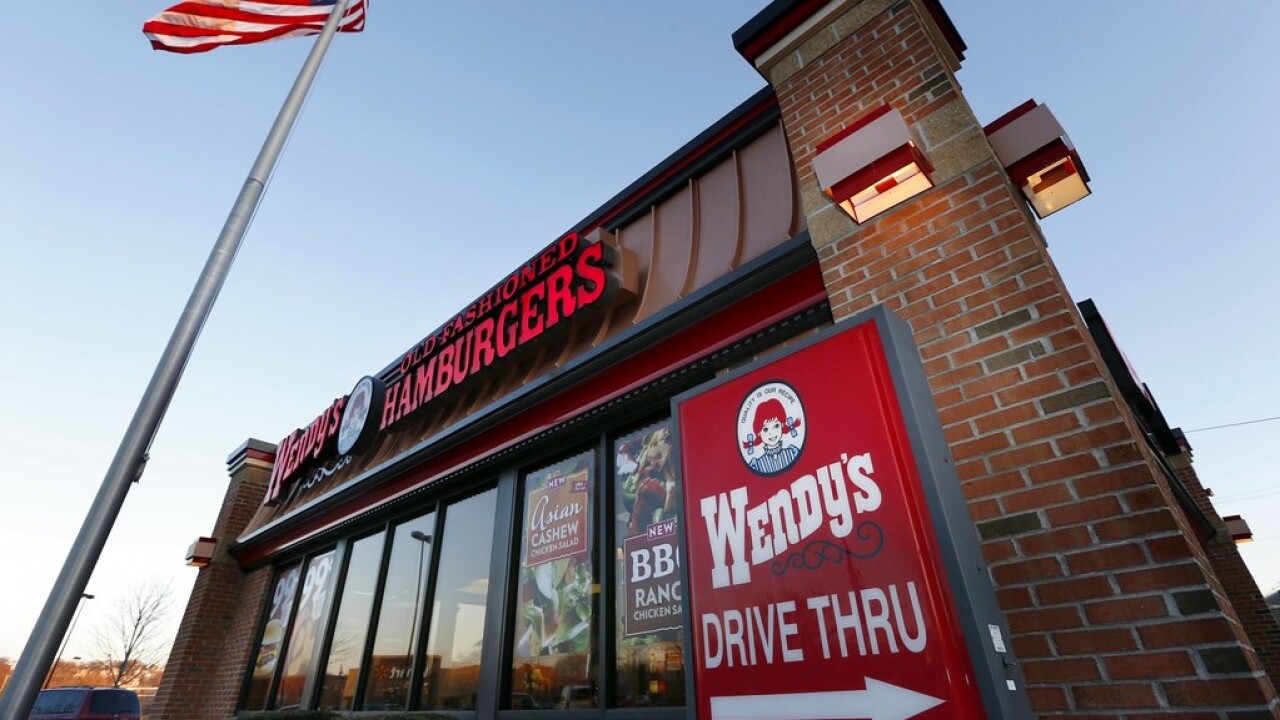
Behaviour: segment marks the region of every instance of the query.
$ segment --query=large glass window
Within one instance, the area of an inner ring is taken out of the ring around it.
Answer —
[[[596,446],[525,473],[507,472],[487,490],[419,504],[412,519],[390,518],[381,529],[366,527],[330,548],[283,567],[274,581],[242,710],[284,709],[393,712],[410,711],[546,710],[652,708],[646,714],[674,719],[686,705],[681,534],[676,509],[682,497],[673,462],[670,423],[664,420],[619,434],[598,435]],[[485,631],[489,627],[506,627],[504,648]],[[491,606],[507,608],[501,623],[487,612]],[[510,549],[510,555],[495,559],[495,542]],[[481,667],[482,658],[504,658],[501,665]],[[489,576],[495,561],[511,575]]]
[[[364,698],[363,710],[405,710],[408,706],[414,662],[420,642],[420,621],[424,608],[424,600],[431,559],[435,513],[429,513],[397,526],[394,531],[391,554],[370,662],[370,675]]]
[[[301,564],[284,569],[278,577],[272,593],[268,615],[258,643],[259,648],[244,705],[246,709],[260,710],[265,708],[272,681],[275,675],[284,640],[284,636],[292,611],[294,598],[298,588]]]
[[[321,710],[351,710],[354,706],[354,698],[360,674],[361,660],[371,618],[383,547],[384,533],[380,533],[355,541],[351,547],[346,578],[339,603],[318,705]]]
[[[584,452],[526,476],[524,483],[524,505],[518,585],[516,591],[515,632],[509,706],[543,708],[589,708],[598,706],[598,646],[594,619],[599,587],[593,561],[592,524],[593,452]]]
[[[663,422],[622,436],[613,443],[613,457],[616,578],[615,607],[616,670],[613,695],[617,706],[683,706],[685,702],[682,620],[683,595],[676,511],[681,496],[672,462],[669,423]]]
[[[319,641],[325,625],[325,615],[335,574],[333,570],[335,551],[330,551],[313,557],[308,561],[300,596],[296,618],[292,625],[287,647],[283,671],[279,682],[275,707],[283,709],[297,707],[301,701],[307,679],[312,673]]]
[[[476,708],[487,599],[489,592],[489,562],[492,551],[497,491],[489,491],[450,505],[445,509],[438,571],[435,583],[420,707],[433,710],[471,710]]]

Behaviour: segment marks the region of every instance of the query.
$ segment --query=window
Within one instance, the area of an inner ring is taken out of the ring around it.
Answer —
[[[140,705],[136,692],[123,690],[94,690],[90,702],[89,713],[117,716],[126,715],[137,715],[140,711]]]
[[[354,700],[361,669],[361,660],[368,633],[381,562],[385,533],[379,533],[355,541],[352,545],[343,588],[328,654],[318,707],[324,710],[351,710],[354,706]]]
[[[683,601],[676,507],[681,497],[672,461],[669,423],[665,421],[622,436],[613,442],[613,507],[616,568],[615,625],[616,669],[614,679],[614,705],[624,707],[685,705],[682,615]]]
[[[268,615],[259,639],[257,657],[253,667],[244,707],[258,710],[265,709],[268,696],[278,663],[278,657],[283,645],[285,631],[292,612],[294,598],[298,588],[301,564],[283,569],[276,581],[269,605]]]
[[[489,568],[492,551],[497,491],[491,490],[448,506],[444,513],[439,565],[435,582],[425,668],[421,689],[420,708],[435,710],[472,710],[476,709],[481,654],[484,637],[484,623],[489,592]]]
[[[509,705],[528,702],[526,695],[538,706],[547,708],[596,707],[598,654],[594,619],[599,589],[593,561],[592,528],[593,453],[587,451],[525,476],[519,576],[516,590],[515,633]]]
[[[684,717],[686,706],[681,536],[676,511],[681,494],[672,457],[670,422],[663,420],[614,434],[587,437],[595,449],[554,456],[523,473],[511,466],[489,487],[418,503],[410,518],[391,518],[282,568],[274,582],[255,665],[250,672],[243,710],[282,709],[395,712],[425,710],[452,712],[594,710],[599,718],[617,709],[650,708],[645,716]]]
[[[283,671],[279,682],[275,708],[293,708],[300,704],[307,679],[312,673],[319,641],[325,625],[324,620],[335,575],[332,571],[336,552],[332,550],[309,559],[301,591],[296,620],[292,626],[287,646]]]
[[[420,628],[432,551],[435,513],[431,512],[397,526],[394,531],[391,552],[373,646],[369,677],[363,705],[364,710],[406,710],[408,706],[414,663],[421,639]]]

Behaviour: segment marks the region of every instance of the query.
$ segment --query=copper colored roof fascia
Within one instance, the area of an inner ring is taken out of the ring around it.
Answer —
[[[670,155],[649,171],[584,218],[569,231],[584,235],[598,227],[612,230],[646,212],[650,206],[679,191],[688,180],[722,161],[736,149],[749,143],[775,125],[781,118],[773,88],[765,87],[758,91],[700,134]],[[402,353],[373,376],[385,379],[397,371]],[[505,275],[496,284],[476,297],[482,297],[501,285]],[[421,336],[427,337],[442,330],[443,326]]]
[[[386,460],[278,517],[271,519],[239,538],[232,551],[233,555],[262,544],[288,531],[289,527],[334,507],[352,501],[368,490],[415,467],[504,422],[508,418],[560,393],[584,379],[603,372],[620,358],[628,357],[700,319],[708,316],[806,266],[814,264],[814,252],[806,231],[742,266],[739,270],[710,283],[681,302],[668,307],[632,331],[611,338],[600,346],[575,358],[565,366],[495,401],[485,412],[477,413],[437,432]]]

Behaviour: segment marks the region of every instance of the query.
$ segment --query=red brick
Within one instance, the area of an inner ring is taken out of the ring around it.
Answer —
[[[1168,532],[1177,530],[1178,526],[1171,512],[1162,509],[1152,512],[1126,515],[1124,518],[1097,523],[1095,529],[1099,539],[1104,542],[1129,539],[1157,533]]]
[[[1096,659],[1090,658],[1067,658],[1065,659],[1041,659],[1022,662],[1023,671],[1028,683],[1035,684],[1054,684],[1072,681],[1085,681],[1102,679]]]
[[[997,501],[993,499],[987,500],[972,501],[968,503],[968,508],[972,519],[977,522],[999,516],[1002,512]]]
[[[1050,645],[1048,635],[1042,634],[1021,634],[1010,638],[1014,654],[1019,658],[1024,659],[1035,657],[1044,657],[1052,655],[1052,649]]]
[[[1118,499],[1113,496],[1107,496],[1048,509],[1044,513],[1052,526],[1061,527],[1095,522],[1100,519],[1121,515],[1123,510]]]
[[[957,459],[965,459],[989,454],[1010,447],[1010,441],[1004,433],[993,433],[980,436],[973,440],[955,444],[952,448],[954,455]]]
[[[1005,561],[1016,557],[1017,553],[1012,540],[1000,540],[983,543],[982,548],[982,552],[985,559],[988,563],[996,563]]]
[[[955,465],[957,476],[962,482],[967,482],[986,475],[989,472],[985,461],[980,459],[958,462]]]
[[[1113,683],[1105,685],[1089,685],[1072,687],[1072,694],[1077,708],[1085,709],[1094,708],[1100,709],[1137,708],[1155,708],[1161,705],[1152,684],[1133,684]]]
[[[1040,409],[1033,403],[1028,402],[1020,405],[1006,408],[994,413],[978,417],[974,420],[978,430],[981,433],[1012,427],[1040,417]]]
[[[1091,625],[1096,625],[1120,623],[1132,624],[1137,621],[1169,616],[1169,612],[1163,596],[1157,595],[1121,598],[1084,604],[1085,616]]]
[[[1068,709],[1070,705],[1064,689],[1060,687],[1029,687],[1027,693],[1034,710],[1042,713]]]
[[[1008,349],[1010,346],[1007,337],[997,335],[955,351],[951,355],[951,360],[954,366],[961,367]]]
[[[1021,381],[1022,375],[1021,369],[1016,365],[984,376],[964,384],[960,388],[965,397],[972,398],[988,395],[997,391],[1015,384]],[[1000,401],[1006,405],[1010,403]]]
[[[1168,504],[1164,495],[1158,487],[1148,487],[1127,493],[1122,496],[1125,504],[1131,511],[1137,512],[1157,508],[1167,508]]]
[[[966,496],[970,498],[977,498],[997,494],[1001,494],[1026,487],[1026,482],[1019,473],[1012,472],[983,478],[970,482],[964,483],[962,487]]]
[[[1052,633],[1052,640],[1060,655],[1097,654],[1135,650],[1139,647],[1132,630],[1127,628],[1108,628],[1104,629],[1092,629],[1079,631]]]
[[[1084,547],[1088,547],[1093,544],[1093,540],[1087,528],[1082,526],[1076,526],[1019,537],[1017,543],[1020,550],[1026,555],[1031,556],[1050,553],[1059,554]]]
[[[1086,419],[1090,424],[1100,424],[1120,417],[1120,413],[1117,405],[1113,402],[1106,402],[1088,406],[1084,411]]]
[[[1047,578],[1061,577],[1063,573],[1061,566],[1056,558],[1039,558],[1035,559],[999,565],[992,568],[992,574],[997,583],[1001,585],[1027,582]]]
[[[1108,545],[1097,549],[1072,554],[1066,557],[1067,564],[1072,574],[1077,574],[1128,567],[1145,564],[1149,562],[1142,548],[1133,544]]]
[[[1079,428],[1080,424],[1078,418],[1073,414],[1067,413],[1054,416],[1019,427],[1012,428],[1011,433],[1015,442],[1021,444],[1056,436]],[[1059,444],[1059,451],[1062,452],[1062,446]]]
[[[1234,641],[1235,637],[1226,620],[1220,617],[1207,617],[1144,626],[1136,628],[1145,647],[1152,648],[1165,648]]]
[[[1035,605],[1035,601],[1029,587],[1013,587],[1011,588],[1004,588],[996,590],[996,598],[999,605],[1005,610],[1010,610],[1024,608]]]
[[[1006,511],[1012,513],[1026,510],[1043,508],[1068,502],[1073,499],[1066,483],[1042,486],[1033,489],[1004,496],[1001,501]]]
[[[1033,631],[1058,630],[1082,627],[1084,624],[1078,608],[1073,606],[1060,606],[1060,607],[1020,610],[1006,613],[1010,629],[1013,633],[1019,633]]]
[[[1078,493],[1083,497],[1105,493],[1109,493],[1154,483],[1154,478],[1150,470],[1143,466],[1132,467],[1120,469],[1076,479],[1074,483]]]
[[[1027,471],[1032,483],[1043,483],[1075,476],[1096,471],[1099,467],[1097,460],[1092,454],[1087,453],[1062,458],[1030,467]]]
[[[1186,706],[1213,706],[1217,707],[1234,705],[1265,704],[1270,700],[1258,680],[1247,678],[1231,679],[1220,678],[1212,680],[1182,680],[1162,683],[1162,687],[1171,704]]]
[[[1122,445],[1109,447],[1104,450],[1105,456],[1109,465],[1117,466],[1142,461],[1142,455],[1136,444],[1127,444]]]
[[[1205,576],[1196,564],[1189,562],[1184,564],[1151,568],[1117,574],[1116,578],[1122,592],[1130,593],[1205,585]]]
[[[1035,586],[1035,593],[1042,605],[1050,605],[1094,599],[1113,596],[1115,592],[1106,576],[1102,575],[1092,575],[1055,582],[1043,583]]]
[[[1000,401],[1000,405],[1010,405],[1037,400],[1042,397],[1058,392],[1065,388],[1061,378],[1056,375],[1044,375],[1038,377],[1028,374],[1028,381],[1014,386],[1005,388],[1000,391],[996,392],[996,400]],[[1026,366],[1044,364],[1044,359],[1034,361]]]
[[[1194,555],[1185,537],[1180,534],[1165,537],[1148,539],[1145,543],[1153,559],[1157,562],[1164,563],[1192,558]]]
[[[1126,425],[1122,423],[1114,423],[1106,426],[1092,428],[1080,433],[1057,439],[1054,441],[1060,452],[1064,455],[1114,444],[1124,440],[1131,440],[1131,436]]]
[[[939,415],[941,423],[945,425],[972,420],[976,416],[994,410],[996,406],[995,402],[991,397],[987,396],[940,410]],[[936,391],[940,386],[936,383],[935,379],[931,379],[930,384]]]
[[[994,455],[989,458],[990,466],[997,471],[1006,470],[1022,467],[1054,457],[1054,452],[1050,443],[1042,442],[1034,445],[1021,446],[1009,451]]]
[[[1036,322],[1013,329],[1009,335],[1016,345],[1030,340],[1053,334],[1056,331],[1074,327],[1074,320],[1071,314],[1065,313],[1058,314],[1042,318]]]
[[[1188,653],[1179,651],[1172,652],[1146,652],[1139,655],[1126,655],[1108,656],[1103,660],[1109,677],[1114,679],[1163,678],[1172,678],[1196,675],[1196,668]]]

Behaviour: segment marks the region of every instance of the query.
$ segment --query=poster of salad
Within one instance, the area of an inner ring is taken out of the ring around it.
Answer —
[[[621,706],[672,706],[685,704],[682,625],[683,595],[676,511],[680,490],[671,460],[672,452],[670,422],[664,421],[619,437],[613,444],[614,509],[616,548],[617,609],[617,703]]]
[[[525,476],[523,525],[512,692],[530,695],[542,706],[595,707],[592,658],[597,648],[593,620],[597,596],[592,555],[593,454],[587,451]]]

